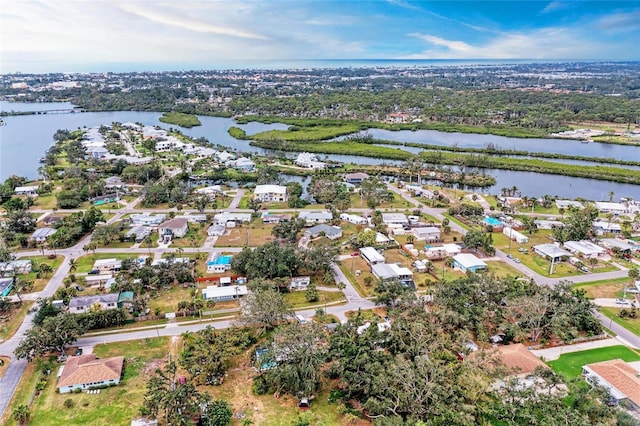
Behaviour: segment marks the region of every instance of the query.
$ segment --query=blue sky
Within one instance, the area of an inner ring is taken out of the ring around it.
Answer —
[[[507,59],[640,60],[640,1],[496,1],[412,1],[408,0],[348,1],[331,0],[317,1],[264,0],[242,1],[165,1],[143,0],[123,2],[114,1],[64,0],[32,1],[3,0],[0,16],[0,73],[30,72],[216,68],[222,64],[243,61],[310,59]]]

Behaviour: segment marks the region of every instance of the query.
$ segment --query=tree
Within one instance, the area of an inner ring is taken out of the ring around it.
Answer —
[[[230,424],[233,417],[233,411],[231,406],[227,401],[221,400],[215,400],[205,405],[199,425],[204,426],[226,426]]]
[[[298,233],[303,229],[306,223],[304,219],[298,218],[288,221],[280,222],[273,227],[272,233],[275,237],[291,243],[296,242]]]
[[[305,298],[308,302],[312,303],[313,302],[317,302],[319,298],[318,292],[315,285],[314,284],[310,284],[305,292]]]
[[[22,302],[21,294],[30,291],[33,287],[34,283],[32,279],[21,277],[14,276],[13,281],[13,290],[21,304]]]
[[[257,199],[255,198],[251,198],[248,203],[248,207],[256,213],[260,210],[262,206],[261,202]]]
[[[285,301],[283,296],[280,292],[270,289],[264,289],[264,290],[248,294],[242,301],[242,311],[243,313],[237,321],[240,326],[246,326],[259,327],[265,330],[273,329],[277,325],[286,321],[292,314],[291,306]]]
[[[402,285],[398,280],[378,280],[375,288],[376,294],[376,298],[375,300],[377,304],[384,304],[388,306],[395,306],[399,301],[406,300],[410,300],[415,297],[415,293],[407,286]]]
[[[28,331],[25,337],[18,346],[15,351],[16,357],[20,359],[26,359],[30,361],[50,351],[64,352],[64,347],[76,341],[78,337],[86,332],[86,328],[80,324],[76,316],[67,314],[60,313],[54,317],[48,317],[43,320],[42,325],[34,327]]]
[[[201,213],[203,213],[206,208],[206,206],[208,201],[206,197],[199,197],[194,199],[194,207]]]
[[[30,412],[29,407],[25,404],[21,404],[13,409],[12,416],[16,422],[21,425],[27,425],[30,416]]]

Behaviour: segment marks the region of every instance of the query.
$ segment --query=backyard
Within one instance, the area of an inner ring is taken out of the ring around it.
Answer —
[[[589,364],[618,358],[628,362],[635,361],[640,361],[640,355],[639,353],[621,345],[612,346],[571,353],[563,354],[556,360],[548,362],[548,365],[556,372],[567,378],[575,378],[580,376],[582,371],[582,366]]]

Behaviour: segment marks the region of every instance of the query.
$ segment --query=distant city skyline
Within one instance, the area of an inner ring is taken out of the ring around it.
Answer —
[[[390,60],[610,60],[615,61],[640,60],[640,1],[497,1],[441,1],[431,2],[403,0],[355,1],[183,1],[177,2],[137,1],[121,2],[4,0],[0,16],[0,72],[64,72],[168,70],[230,68],[267,61],[283,64],[297,60],[385,59]]]

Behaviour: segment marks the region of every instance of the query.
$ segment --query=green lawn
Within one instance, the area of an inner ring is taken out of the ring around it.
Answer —
[[[121,355],[125,356],[125,367],[122,381],[118,386],[101,390],[100,394],[90,395],[85,393],[75,394],[56,394],[55,384],[56,380],[54,373],[50,376],[46,387],[40,396],[35,399],[32,407],[29,425],[57,426],[76,425],[128,425],[133,418],[137,417],[144,396],[146,377],[155,370],[149,361],[164,359],[169,351],[169,337],[148,339],[95,346],[94,353],[101,358]],[[66,408],[63,403],[70,398],[74,404],[73,408]]]
[[[548,362],[548,365],[556,372],[568,378],[573,378],[581,376],[582,366],[592,363],[620,358],[625,361],[640,361],[640,354],[622,345],[594,349],[583,351],[564,354],[556,360]]]
[[[185,247],[199,247],[203,244],[207,237],[207,226],[203,226],[196,224],[190,224],[188,232],[186,233],[184,237],[172,240],[171,245],[172,248]]]
[[[630,285],[630,280],[626,277],[608,280],[602,280],[579,284],[573,288],[585,290],[588,297],[591,298],[617,298],[622,296],[623,292],[623,288]]]
[[[512,267],[506,263],[501,261],[489,261],[485,263],[487,263],[488,271],[499,277],[506,277],[510,276],[515,277],[523,275],[521,272]]]
[[[330,303],[338,301],[345,300],[345,298],[342,292],[331,292],[318,290],[318,300],[314,302],[308,302],[305,297],[305,291],[300,291],[288,293],[284,296],[285,300],[291,304],[295,308],[304,308],[312,306],[322,305],[326,303]]]
[[[76,273],[86,273],[92,270],[94,264],[96,260],[101,259],[107,259],[114,258],[119,260],[123,260],[129,258],[135,259],[137,256],[136,254],[116,253],[96,253],[95,255],[93,254],[86,255],[76,258],[77,264]]]
[[[17,330],[22,323],[28,311],[32,306],[34,302],[32,301],[26,301],[21,304],[21,306],[11,311],[10,316],[0,318],[0,341],[5,340],[9,338],[14,335]]]
[[[622,308],[604,307],[600,307],[600,312],[608,318],[612,320],[623,327],[637,335],[640,335],[640,318],[620,318],[618,315]],[[627,309],[629,309],[629,305],[627,305]]]

